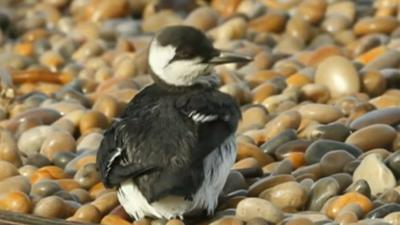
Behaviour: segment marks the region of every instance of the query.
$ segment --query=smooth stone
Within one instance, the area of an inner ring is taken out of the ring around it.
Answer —
[[[105,218],[104,216],[100,222],[100,224],[105,225],[130,225],[132,224],[128,221],[116,215],[106,215]],[[163,220],[160,221],[160,223],[155,223],[153,222],[157,220],[153,220],[151,224],[152,225],[166,225],[165,221]]]
[[[306,42],[310,39],[312,34],[311,31],[311,27],[309,23],[304,19],[300,16],[294,16],[287,22],[286,27],[286,33],[292,37],[294,38],[298,38]]]
[[[245,223],[241,220],[231,216],[225,216],[227,217],[223,217],[209,224],[212,225],[244,225]]]
[[[301,115],[296,111],[285,111],[287,112],[280,113],[280,114],[265,125],[265,129],[268,133],[268,137],[271,139],[276,136],[288,129],[293,128],[291,129],[296,129],[299,127],[301,120]]]
[[[184,21],[184,24],[195,27],[203,32],[215,27],[218,23],[218,15],[215,10],[209,7],[199,7],[191,12],[186,18]]]
[[[292,153],[299,152],[304,153],[308,147],[308,146],[312,144],[312,141],[305,140],[301,139],[299,139],[295,140],[289,141],[280,145],[275,151],[275,157],[280,160],[285,158],[285,157],[288,153]]]
[[[55,154],[59,152],[74,152],[76,148],[76,142],[73,136],[70,134],[66,132],[52,132],[43,142],[40,151],[40,153],[44,155],[51,160],[52,160]]]
[[[367,63],[361,70],[362,72],[367,71],[374,71],[391,68],[398,66],[400,64],[400,60],[399,51],[395,50],[388,50],[388,51]]]
[[[352,182],[352,176],[349,174],[344,172],[342,173],[337,173],[330,176],[335,179],[338,183],[340,188],[339,191],[341,194]]]
[[[304,206],[306,202],[308,197],[306,192],[302,186],[298,183],[294,181],[290,181],[288,182],[282,183],[268,189],[267,189],[260,193],[259,197],[267,200],[284,211],[285,212],[294,212],[300,209]]]
[[[373,219],[378,218],[383,218],[387,215],[394,212],[399,212],[400,210],[400,204],[398,203],[389,203],[384,205],[383,205],[374,209],[367,214],[366,217],[369,218]]]
[[[244,220],[249,220],[254,218],[259,217],[271,222],[276,223],[280,222],[283,218],[283,214],[282,211],[269,201],[259,198],[247,198],[239,202],[239,203],[236,209],[236,216]]]
[[[89,188],[100,181],[100,177],[97,170],[96,169],[96,165],[94,164],[87,164],[79,169],[74,176],[74,180],[78,182],[82,188]]]
[[[325,18],[322,24],[322,27],[324,31],[331,33],[337,33],[341,31],[345,30],[351,25],[351,21],[349,20],[345,17],[340,15],[335,15],[337,16],[330,16]]]
[[[283,161],[278,162],[277,166],[273,170],[271,173],[271,175],[286,174],[292,174],[290,173],[294,170],[294,166],[292,165],[292,161],[288,159],[281,160]]]
[[[44,181],[40,181],[34,184],[33,185],[31,189],[30,195],[41,198],[46,197],[52,195],[61,190],[61,188],[58,184],[57,182],[49,180],[42,180]]]
[[[13,191],[8,193],[0,195],[0,210],[4,210],[7,211],[20,213],[27,214],[31,212],[33,205],[32,201],[26,193],[19,191]]]
[[[49,218],[65,218],[73,215],[74,211],[62,198],[54,196],[49,196],[39,200],[36,204],[33,210],[33,214],[39,216]]]
[[[249,220],[248,220],[246,224],[247,225],[272,225],[272,223],[262,218],[254,218]]]
[[[360,149],[354,146],[344,143],[336,141],[330,140],[318,140],[309,146],[305,152],[305,158],[307,163],[310,164],[316,163],[320,161],[325,154],[334,150],[339,150],[337,149],[343,150],[349,153],[355,157],[358,157],[362,152]]]
[[[16,166],[13,164],[9,162],[4,160],[0,160],[0,181],[1,181],[10,177],[11,177],[15,176],[19,174],[19,172]]]
[[[356,146],[365,151],[376,148],[384,148],[391,149],[392,144],[396,136],[396,130],[390,126],[385,124],[373,124],[360,129],[353,133],[347,138],[345,142]]]
[[[379,124],[396,125],[400,123],[400,108],[386,108],[382,109],[379,109],[368,112],[365,114],[357,118],[350,123],[350,128],[353,129],[357,130],[374,124]]]
[[[72,218],[67,220],[71,221],[80,222],[99,223],[101,219],[101,215],[102,216],[99,211],[96,207],[89,204],[86,204],[79,208],[72,217],[69,218]]]
[[[92,202],[90,204],[94,205],[95,207],[99,209],[99,210],[102,214],[103,215],[109,212],[119,204],[116,192],[112,191],[113,192],[107,192],[99,196]]]
[[[388,167],[393,173],[396,177],[396,178],[400,178],[400,151],[397,151],[393,153],[385,159],[385,163]]]
[[[305,1],[300,1],[300,3],[297,8],[297,14],[301,16],[307,21],[308,21],[313,24],[318,24],[323,18],[325,14],[327,6],[326,2],[322,0],[303,0]]]
[[[259,196],[260,193],[265,190],[279,184],[290,181],[294,181],[294,177],[291,175],[281,174],[283,175],[269,176],[262,178],[251,185],[248,189],[249,191],[248,196],[253,197]]]
[[[66,165],[77,156],[75,153],[71,152],[59,152],[55,154],[52,160],[53,164],[61,168],[65,168]]]
[[[72,190],[68,193],[72,194],[72,195],[77,197],[78,201],[82,204],[88,203],[89,202],[93,200],[91,198],[88,191],[84,189],[80,188],[76,188]]]
[[[314,224],[323,221],[328,221],[329,219],[327,216],[319,212],[311,211],[303,211],[302,213],[298,213],[294,214],[291,215],[290,218],[291,219],[305,218],[312,221]]]
[[[51,164],[50,160],[45,156],[41,154],[35,154],[31,155],[28,155],[26,162],[27,165],[32,165],[37,167],[41,167],[46,166]]]
[[[328,5],[326,12],[326,16],[335,16],[339,15],[345,17],[350,21],[352,21],[355,19],[356,11],[356,6],[354,2],[350,1],[344,1],[340,2],[335,2],[331,4]]]
[[[329,88],[332,98],[336,98],[344,95],[348,95],[356,93],[360,91],[360,79],[355,68],[351,62],[347,59],[341,56],[331,56],[319,64],[315,73],[315,83],[325,85]]]
[[[290,141],[297,139],[297,135],[295,130],[293,129],[287,129],[279,134],[273,138],[269,140],[260,146],[264,153],[271,155],[274,155],[279,146]]]
[[[96,157],[97,151],[83,151],[73,159],[66,164],[64,170],[68,173],[74,174],[78,169],[87,164],[94,163],[96,162]]]
[[[120,106],[118,100],[110,95],[102,95],[97,99],[93,105],[92,109],[96,111],[98,111],[104,114],[109,120],[110,122],[113,118],[117,117],[120,111]]]
[[[86,112],[85,112],[80,119],[79,124],[80,134],[85,134],[91,131],[96,128],[105,129],[106,129],[109,123],[107,118],[103,113],[96,111],[91,110]]]
[[[250,30],[252,30],[258,32],[278,32],[283,30],[284,29],[284,25],[286,22],[286,17],[284,14],[277,12],[272,11],[264,15],[254,19],[250,21],[248,25]]]
[[[354,26],[353,30],[356,35],[364,35],[372,33],[389,33],[394,30],[397,26],[398,22],[395,18],[391,17],[376,17],[370,18],[366,17],[359,20]]]
[[[318,84],[312,83],[311,84],[307,84],[301,87],[301,98],[305,100],[308,100],[312,102],[319,103],[325,103],[331,98],[329,89],[326,86]]]
[[[247,189],[248,186],[244,177],[240,172],[232,170],[228,176],[226,182],[222,191],[222,195],[226,195],[237,190],[243,189]]]
[[[97,132],[91,132],[93,133],[89,133],[86,135],[82,137],[84,138],[80,137],[83,139],[80,139],[76,149],[77,149],[78,152],[84,150],[84,151],[88,151],[97,150],[100,146],[101,142],[103,138],[103,135]]]
[[[355,159],[355,157],[346,151],[340,150],[335,150],[337,151],[332,151],[325,154],[321,159],[321,168],[323,175],[328,176],[332,174],[342,172],[345,165],[349,162]]]
[[[11,177],[5,179],[0,182],[0,194],[3,194],[14,191],[19,191],[23,192],[27,194],[29,193],[31,189],[31,185],[28,178],[24,176],[20,175]]]
[[[322,173],[320,163],[314,163],[314,164],[303,166],[299,168],[292,172],[292,175],[297,179],[295,180],[300,181],[303,179],[307,178],[311,178],[314,180],[315,180],[319,179],[322,175]]]
[[[363,153],[363,154],[359,156],[357,160],[362,160],[367,156],[371,154],[373,154],[375,155],[382,160],[385,160],[390,154],[391,153],[387,150],[383,148],[375,148]]]
[[[387,81],[383,75],[382,73],[375,71],[368,71],[361,74],[362,78],[362,91],[368,94],[369,96],[374,97],[378,96],[384,93],[387,87]]]
[[[393,189],[388,189],[390,190],[387,190],[380,195],[379,195],[378,199],[380,202],[387,203],[400,203],[400,193],[399,193]]]
[[[339,192],[339,188],[340,188],[338,183],[334,178],[328,177],[324,177],[326,178],[322,178],[314,183],[311,187],[311,192],[310,190],[309,197],[310,195],[307,205],[307,209],[313,211],[319,211],[323,206],[326,201],[330,198],[338,194]]]
[[[8,161],[17,167],[21,166],[22,162],[17,144],[13,135],[11,132],[4,128],[0,128],[0,160]]]
[[[400,212],[393,212],[391,213],[390,213],[383,218],[384,221],[389,223],[393,225],[399,225],[400,223]]]
[[[360,164],[361,162],[361,160],[357,160],[359,159],[355,160],[351,162],[347,163],[343,169],[344,172],[350,174],[354,174],[354,172]]]
[[[61,114],[55,110],[54,109],[42,108],[36,108],[29,110],[19,114],[14,117],[13,119],[21,122],[26,120],[35,119],[39,120],[40,121],[45,124],[50,124],[52,123],[61,117]]]
[[[42,125],[44,126],[38,126],[30,129],[23,132],[18,140],[18,148],[19,148],[21,152],[25,153],[27,155],[35,154],[39,152],[42,145],[45,139],[49,137],[54,131],[55,133],[55,129],[50,126]]]
[[[345,192],[347,193],[352,192],[356,192],[360,193],[369,198],[371,195],[371,190],[369,185],[368,182],[362,179],[358,179],[360,180],[355,181],[349,186],[346,188]]]
[[[274,159],[270,156],[266,154],[264,154],[262,150],[256,145],[248,143],[238,142],[237,145],[237,153],[236,160],[238,161],[248,157],[251,157],[257,160],[258,164],[258,165],[263,166],[268,164],[274,161]]]
[[[368,213],[373,207],[373,205],[370,199],[369,199],[363,195],[357,192],[352,192],[339,196],[326,204],[326,212],[327,216],[331,218],[335,218],[340,211],[342,209],[348,205],[351,204],[355,204],[359,205],[362,209],[364,213]]]
[[[232,167],[232,169],[239,170],[244,170],[254,168],[259,168],[260,166],[259,162],[253,157],[246,157],[236,162]]]
[[[242,119],[239,123],[239,125],[238,130],[243,132],[244,131],[257,127],[263,127],[265,124],[269,119],[268,111],[261,105],[253,105],[246,109],[242,112]]]
[[[302,118],[306,118],[314,120],[319,122],[325,124],[332,122],[338,119],[343,116],[343,115],[339,108],[336,107],[332,105],[320,104],[307,104],[300,106],[298,110]]]
[[[371,189],[371,194],[374,195],[381,193],[387,189],[394,188],[396,184],[396,180],[393,174],[387,166],[374,154],[370,154],[363,159],[360,164],[354,172],[353,177],[353,181],[356,181],[362,179],[368,182]]]
[[[144,19],[142,24],[142,28],[143,32],[155,32],[166,26],[177,25],[181,23],[182,23],[182,19],[174,12],[169,10],[163,10],[151,16]]]
[[[313,132],[312,137],[318,139],[325,139],[343,142],[351,133],[350,129],[345,125],[341,123],[332,123],[330,124],[317,126]]]
[[[286,225],[314,225],[314,222],[311,220],[307,218],[303,217],[296,217],[298,218],[294,217],[296,218],[289,218],[285,224]]]

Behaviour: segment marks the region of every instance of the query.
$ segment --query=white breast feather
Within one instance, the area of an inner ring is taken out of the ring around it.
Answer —
[[[141,219],[146,216],[168,219],[179,217],[182,218],[183,214],[191,210],[199,208],[206,209],[209,214],[212,214],[214,210],[217,206],[218,196],[222,190],[236,157],[236,147],[233,134],[232,136],[226,139],[224,143],[204,159],[204,180],[197,192],[193,197],[193,201],[184,200],[184,197],[168,196],[156,202],[149,204],[145,198],[140,192],[132,180],[127,180],[123,182],[117,192],[119,201],[124,208],[126,212],[132,216],[137,220]]]

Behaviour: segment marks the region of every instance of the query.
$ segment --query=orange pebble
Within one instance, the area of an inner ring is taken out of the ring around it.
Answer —
[[[119,217],[115,215],[107,215],[101,220],[101,224],[104,225],[131,225],[131,223],[130,222]]]
[[[256,87],[251,91],[252,95],[252,99],[253,103],[257,104],[262,103],[264,99],[273,95],[278,94],[278,89],[276,86],[269,82],[264,82]]]
[[[46,172],[54,179],[61,179],[70,177],[65,173],[64,170],[59,167],[55,166],[46,166],[39,169],[38,168],[38,172],[42,172],[40,171]]]
[[[81,188],[79,184],[79,182],[78,184],[75,180],[71,179],[68,179],[68,178],[66,179],[61,179],[57,180],[57,182],[62,189],[66,191],[70,191],[77,188]]]
[[[306,65],[311,66],[316,66],[327,58],[331,56],[338,55],[342,55],[339,48],[337,47],[331,46],[327,46],[325,47],[321,47],[314,51],[309,57],[308,61]]]
[[[363,209],[364,213],[368,213],[373,207],[373,204],[370,199],[369,199],[365,196],[357,192],[350,192],[340,196],[329,204],[326,211],[327,216],[331,218],[335,218],[340,210],[347,205],[353,203],[353,204],[357,204]]]
[[[102,192],[106,190],[106,189],[103,184],[104,183],[100,182],[96,184],[90,189],[89,194],[90,192],[90,197],[94,199]]]
[[[14,50],[16,54],[24,56],[32,56],[34,50],[32,42],[19,42],[21,43],[17,43],[14,47]]]
[[[52,179],[51,175],[49,173],[42,171],[43,172],[35,171],[33,175],[30,178],[31,183],[34,184],[42,180],[51,179]]]
[[[312,80],[306,76],[298,73],[295,74],[290,76],[286,81],[289,87],[292,86],[301,87],[307,84],[313,83],[312,82]]]
[[[47,70],[41,69],[32,69],[30,70],[18,71],[14,71],[12,75],[13,82],[17,84],[18,84],[29,82],[27,83],[45,82],[63,84],[69,83],[73,78],[70,74],[56,73]]]
[[[305,160],[304,153],[302,152],[290,152],[282,156],[284,157],[284,158],[289,160],[294,168],[295,169],[296,169],[304,165],[305,164]]]
[[[366,64],[380,56],[384,54],[387,50],[388,49],[384,46],[378,46],[357,57],[355,61],[365,64]]]
[[[0,196],[0,209],[3,210],[21,213],[29,213],[32,209],[32,203],[28,195],[20,191],[15,191],[13,192],[7,193]]]

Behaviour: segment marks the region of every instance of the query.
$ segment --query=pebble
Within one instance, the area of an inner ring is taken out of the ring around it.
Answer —
[[[265,190],[259,194],[259,197],[267,200],[284,211],[285,212],[295,212],[302,208],[305,204],[307,200],[307,194],[300,184],[294,181],[287,182],[276,185],[273,187]]]
[[[396,225],[400,224],[400,212],[394,212],[390,213],[383,218],[384,221],[394,225]]]
[[[396,177],[397,178],[399,178],[400,176],[400,169],[399,171],[400,165],[400,152],[398,151],[397,151],[393,153],[385,159],[385,163],[388,167],[393,173]]]
[[[357,118],[350,123],[350,128],[353,129],[357,130],[373,124],[381,124],[396,125],[400,123],[400,108],[395,107],[397,108],[387,108],[374,110],[367,113]]]
[[[336,107],[332,105],[318,104],[305,104],[307,105],[300,106],[298,111],[304,120],[304,118],[305,118],[314,120],[319,122],[325,124],[335,121],[341,117],[343,116],[343,115],[339,108]]]
[[[332,201],[328,203],[326,210],[327,216],[334,219],[342,208],[349,204],[355,204],[359,205],[362,209],[364,213],[368,213],[373,207],[372,201],[363,195],[356,192],[350,192],[336,198]]]
[[[307,205],[307,209],[313,211],[318,211],[322,208],[324,203],[330,198],[338,194],[339,192],[339,187],[340,189],[338,182],[333,178],[329,177],[325,177],[315,182],[311,187],[311,189],[309,195],[310,196]]]
[[[239,203],[236,210],[236,216],[244,220],[249,220],[253,218],[259,217],[264,219],[273,223],[277,223],[281,221],[283,219],[283,215],[282,211],[273,204],[270,202],[266,200],[258,198],[247,198],[239,202]]]
[[[89,204],[86,204],[79,208],[72,217],[71,217],[66,220],[77,222],[82,222],[99,223],[101,219],[101,215],[99,211],[96,207]]]
[[[40,153],[47,157],[48,159],[52,160],[54,157],[54,155],[60,152],[74,152],[76,148],[76,142],[73,136],[70,134],[66,132],[52,132],[52,134],[44,139],[40,151]]]
[[[364,151],[376,148],[384,148],[391,149],[392,144],[396,136],[396,130],[389,125],[381,124],[373,124],[360,129],[353,133],[347,138],[345,142],[352,145],[356,146]]]
[[[286,143],[289,141],[297,139],[297,136],[295,130],[291,129],[287,129],[279,134],[261,145],[261,147],[264,153],[271,155],[277,154],[276,153],[276,149],[277,151],[278,147],[285,143]]]
[[[372,18],[365,18],[358,21],[355,25],[353,29],[354,33],[357,35],[364,35],[372,33],[389,33],[391,32],[397,27],[398,23],[396,19],[392,17],[374,17]]]
[[[215,27],[218,23],[218,16],[215,10],[209,7],[199,7],[190,13],[186,18],[183,23],[194,27],[200,30],[205,31],[210,30],[210,29]]]
[[[341,172],[346,164],[356,159],[355,158],[352,154],[351,154],[346,151],[342,150],[337,150],[326,153],[321,159],[321,168],[323,175],[327,176],[333,174]]]
[[[11,132],[1,127],[0,132],[0,160],[8,161],[17,167],[21,166],[22,164],[21,158],[19,153],[17,144]]]
[[[13,164],[9,162],[4,160],[0,160],[0,181],[4,180],[4,179],[18,175],[19,173],[16,166]]]
[[[106,116],[102,113],[97,111],[88,111],[84,113],[80,119],[79,126],[79,127],[81,134],[85,134],[91,131],[95,128],[105,129],[108,125],[108,120]]]
[[[96,169],[96,165],[94,164],[87,164],[79,169],[74,176],[74,180],[82,187],[87,189],[91,187],[95,184],[99,182],[99,175]]]
[[[315,83],[327,86],[330,91],[331,97],[336,98],[340,96],[353,94],[359,92],[360,88],[360,79],[355,68],[348,59],[341,56],[331,56],[319,64],[315,73]]]
[[[370,198],[371,194],[371,190],[369,185],[367,181],[363,179],[361,179],[354,181],[352,184],[347,187],[345,191],[346,193],[351,192],[356,192],[360,193],[369,198]]]
[[[268,176],[261,179],[252,184],[248,189],[249,191],[248,195],[253,197],[257,196],[264,190],[272,187],[279,184],[290,181],[294,181],[294,177],[290,175],[280,174],[282,175],[270,176],[268,178]]]
[[[0,182],[0,194],[3,194],[8,193],[14,191],[19,191],[23,192],[27,194],[29,193],[31,189],[31,185],[28,179],[24,176],[18,175],[19,176],[15,176],[4,179],[1,181]]]
[[[40,181],[34,184],[31,189],[30,195],[41,198],[46,197],[52,195],[61,190],[61,188],[57,182],[49,180],[42,180],[44,181]]]
[[[0,209],[3,210],[20,213],[30,213],[32,209],[33,205],[29,197],[26,193],[19,191],[14,191],[0,195]]]
[[[31,155],[35,154],[39,152],[43,143],[46,138],[50,137],[50,134],[54,132],[56,130],[50,126],[42,125],[44,126],[38,126],[25,131],[22,133],[18,141],[18,147],[21,151],[27,155]]]
[[[387,166],[374,154],[370,154],[364,158],[354,172],[353,176],[353,180],[356,181],[362,179],[368,182],[369,186],[371,190],[371,194],[374,195],[381,193],[387,189],[394,188],[396,184],[396,180],[393,174]]]
[[[367,218],[371,218],[373,219],[378,218],[382,218],[391,213],[400,211],[400,204],[396,203],[389,203],[376,208],[368,213],[366,216]]]
[[[307,163],[310,164],[320,162],[321,158],[327,153],[338,149],[343,150],[347,152],[355,157],[358,157],[362,152],[360,149],[354,146],[340,142],[331,140],[318,140],[309,146],[305,152],[305,158]]]
[[[33,210],[33,214],[39,216],[49,218],[66,218],[70,216],[74,213],[74,211],[64,200],[59,197],[54,196],[50,196],[42,199],[38,202],[36,204]]]

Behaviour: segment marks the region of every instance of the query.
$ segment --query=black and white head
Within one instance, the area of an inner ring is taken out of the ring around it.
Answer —
[[[238,62],[248,62],[252,59],[246,56],[242,56],[224,51],[219,50],[214,48],[211,42],[201,31],[189,26],[171,26],[165,28],[156,34],[150,45],[148,62],[154,76],[159,80],[169,85],[176,86],[190,86],[199,83],[207,83],[210,79],[208,75],[210,75],[214,65]]]

